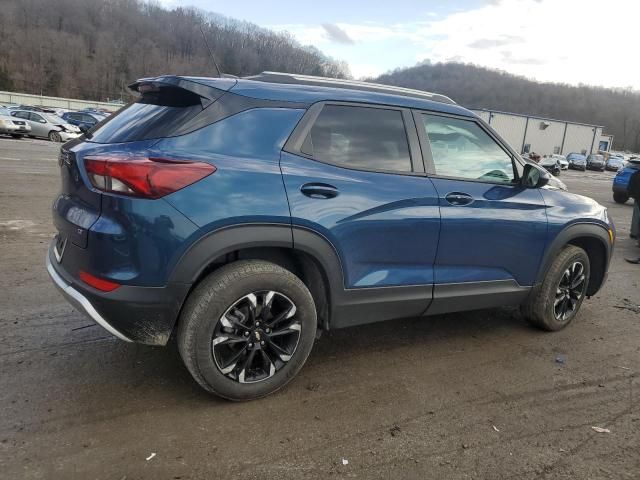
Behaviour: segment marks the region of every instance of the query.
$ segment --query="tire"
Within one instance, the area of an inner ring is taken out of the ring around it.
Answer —
[[[52,132],[49,132],[48,137],[50,141],[58,143],[62,142],[62,139],[58,132],[54,131],[50,131]]]
[[[626,194],[618,192],[614,192],[613,194],[613,198],[616,203],[623,204],[627,202],[629,198],[630,197]]]
[[[553,261],[541,286],[535,291],[521,308],[522,313],[529,323],[541,329],[548,331],[557,331],[566,327],[576,316],[585,297],[590,275],[590,266],[589,259],[585,251],[577,246],[568,245],[560,252]],[[576,280],[582,276],[582,280],[575,290],[566,296],[565,288],[572,278],[567,278],[567,274],[578,273],[576,264],[580,264],[583,272],[576,276]],[[563,305],[567,305],[568,309],[566,314],[562,314]]]
[[[22,139],[23,135],[19,134],[11,134],[11,136],[15,139]]]
[[[302,281],[288,270],[269,262],[258,260],[242,260],[224,266],[207,276],[190,294],[180,316],[177,335],[179,352],[187,368],[195,380],[207,391],[229,400],[238,401],[252,400],[271,394],[286,385],[303,366],[313,346],[317,327],[316,307],[309,291]],[[272,324],[274,317],[283,317]]]

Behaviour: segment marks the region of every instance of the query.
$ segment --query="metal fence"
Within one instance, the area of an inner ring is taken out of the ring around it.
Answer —
[[[72,110],[80,110],[88,108],[99,108],[114,111],[118,110],[123,105],[106,102],[99,102],[56,97],[42,96],[4,91],[0,91],[0,104],[16,104],[57,108],[64,108]]]

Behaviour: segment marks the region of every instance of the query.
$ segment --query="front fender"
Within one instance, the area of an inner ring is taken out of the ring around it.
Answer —
[[[536,285],[540,285],[543,281],[554,259],[565,246],[581,238],[592,238],[597,240],[604,248],[606,253],[605,264],[605,273],[607,268],[612,254],[613,246],[610,239],[608,228],[602,223],[594,221],[576,223],[562,229],[554,238],[544,252],[541,264],[536,280]]]

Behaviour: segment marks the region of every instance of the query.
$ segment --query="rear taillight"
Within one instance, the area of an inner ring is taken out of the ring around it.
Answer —
[[[110,292],[120,287],[118,283],[113,282],[99,278],[87,272],[80,270],[79,275],[80,279],[87,284],[101,291]]]
[[[156,199],[174,192],[194,183],[215,172],[217,167],[207,163],[199,162],[181,161],[144,157],[110,156],[89,156],[84,159],[85,167],[89,178],[93,186],[102,191],[143,198]]]

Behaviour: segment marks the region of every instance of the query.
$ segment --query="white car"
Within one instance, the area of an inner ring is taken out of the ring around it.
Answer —
[[[10,135],[15,138],[20,138],[24,135],[29,135],[31,132],[31,128],[28,122],[21,120],[12,118],[6,109],[0,109],[0,134]]]
[[[565,156],[557,154],[552,154],[551,157],[556,159],[558,162],[560,166],[561,170],[568,170],[569,166],[569,162],[567,160]]]
[[[25,120],[31,127],[31,131],[28,135],[35,137],[47,138],[51,141],[58,142],[65,142],[69,140],[74,139],[80,136],[81,132],[79,128],[68,123],[56,115],[48,113],[22,110],[11,110],[11,116],[18,120]]]

